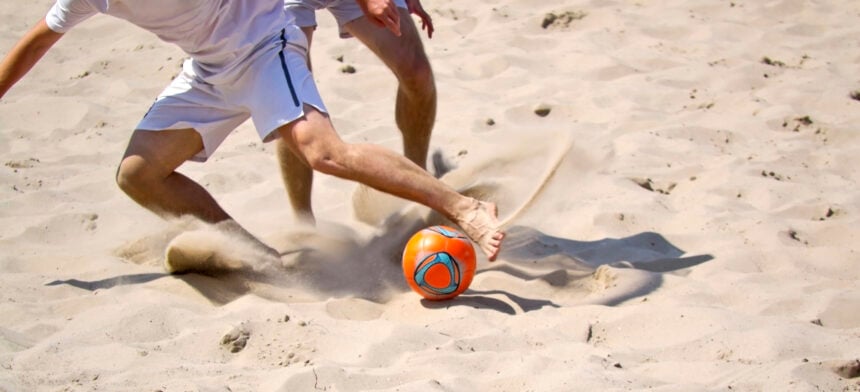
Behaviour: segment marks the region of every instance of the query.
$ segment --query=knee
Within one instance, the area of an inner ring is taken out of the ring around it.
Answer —
[[[425,94],[435,93],[435,83],[432,68],[426,56],[422,53],[417,53],[411,56],[404,56],[398,63],[395,72],[401,87],[408,91],[416,93]]]
[[[351,147],[340,141],[332,141],[322,142],[318,142],[306,145],[302,148],[304,157],[308,165],[314,170],[326,174],[340,176],[348,168],[351,161],[350,156]]]
[[[343,176],[344,170],[348,170],[356,159],[355,147],[346,143],[340,138],[327,116],[310,106],[305,106],[305,118],[290,125],[284,126],[279,130],[282,141],[301,160],[309,167],[315,171],[337,176]]]
[[[151,189],[153,178],[155,177],[142,158],[135,156],[131,156],[123,158],[117,170],[115,179],[119,188],[129,196],[134,196],[144,192],[148,189]]]

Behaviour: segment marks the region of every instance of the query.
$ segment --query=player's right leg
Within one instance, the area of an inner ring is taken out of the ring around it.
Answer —
[[[204,161],[232,131],[248,118],[248,114],[239,109],[228,109],[221,92],[211,85],[199,82],[195,76],[191,63],[187,62],[182,71],[160,95],[133,132],[126,151],[119,166],[116,176],[117,183],[124,192],[142,206],[162,216],[178,216],[190,214],[208,222],[219,222],[230,218],[205,189],[189,178],[177,172],[177,168],[188,160]]]
[[[181,234],[172,240],[165,252],[164,266],[168,273],[179,273],[192,271],[211,272],[220,269],[232,269],[241,267],[245,263],[252,263],[267,260],[272,265],[277,265],[279,253],[258,239],[233,220],[203,187],[191,179],[176,171],[178,167],[204,150],[204,144],[200,134],[195,129],[183,129],[152,131],[139,129],[133,133],[117,172],[116,179],[120,188],[137,203],[162,217],[169,218],[191,215],[205,222],[214,223],[218,233],[227,237],[219,237],[215,232],[193,231]],[[241,247],[230,247],[221,241],[226,239],[236,241]],[[218,242],[208,243],[201,240],[216,238]]]
[[[161,216],[168,217],[176,217],[188,214],[195,216],[205,221],[215,223],[231,218],[204,188],[189,178],[175,171],[181,164],[190,159],[203,149],[203,143],[199,134],[194,129],[178,129],[158,131],[137,130],[133,133],[116,175],[117,184],[125,193],[140,205]]]
[[[328,116],[311,106],[305,104],[304,111],[305,115],[277,129],[282,140],[312,168],[327,174],[361,183],[384,192],[425,205],[439,212],[461,227],[468,236],[478,245],[491,261],[497,258],[504,235],[499,226],[496,206],[488,202],[482,202],[460,194],[407,159],[391,150],[372,144],[350,144],[343,142],[337,134]]]

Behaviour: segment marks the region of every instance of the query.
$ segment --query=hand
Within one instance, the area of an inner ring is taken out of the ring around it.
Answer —
[[[401,35],[400,26],[400,15],[397,7],[392,0],[356,0],[363,12],[370,22],[380,27],[386,28],[398,37]]]
[[[421,26],[422,30],[427,30],[428,38],[432,38],[434,30],[432,19],[428,13],[424,10],[421,4],[420,0],[406,0],[409,12],[417,16],[421,19]]]

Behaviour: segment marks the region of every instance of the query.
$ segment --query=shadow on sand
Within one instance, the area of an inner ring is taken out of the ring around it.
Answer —
[[[168,274],[162,273],[143,273],[139,274],[124,275],[93,281],[84,281],[76,279],[57,280],[44,284],[47,286],[52,286],[67,285],[86,290],[91,291],[102,289],[107,289],[118,286],[126,285],[141,284],[145,283],[168,276]]]
[[[359,241],[357,236],[338,236],[335,246],[320,246],[313,241],[294,243],[292,249],[283,253],[285,267],[276,270],[258,271],[248,269],[203,275],[194,273],[174,275],[194,288],[214,304],[223,305],[249,293],[280,301],[290,301],[291,293],[310,291],[321,299],[333,297],[356,297],[383,304],[393,296],[410,290],[405,282],[401,268],[402,247],[413,233],[426,226],[451,223],[434,214],[393,217],[383,225],[386,229],[368,240]],[[658,233],[646,232],[618,239],[609,238],[595,241],[579,241],[551,236],[530,227],[515,226],[509,229],[500,261],[495,263],[479,262],[477,274],[497,272],[521,281],[542,280],[558,290],[581,291],[583,296],[588,294],[582,284],[597,274],[598,268],[605,265],[642,271],[646,278],[593,302],[611,306],[651,293],[662,285],[663,275],[699,265],[714,258],[709,255],[688,256]],[[423,306],[433,309],[462,306],[494,310],[511,315],[560,305],[546,298],[527,298],[504,289],[482,289],[474,286],[457,298],[442,302],[421,300]],[[58,280],[45,284],[50,286],[69,285],[87,290],[108,289],[116,286],[147,283],[170,275],[162,273],[146,273],[120,276],[94,281],[84,281],[76,279]]]
[[[588,294],[581,283],[592,278],[601,266],[642,270],[644,278],[631,285],[625,285],[623,290],[602,296],[591,302],[608,306],[614,306],[634,298],[644,297],[661,286],[663,282],[663,274],[680,271],[712,260],[712,255],[697,255],[689,256],[658,233],[646,232],[627,237],[615,239],[610,238],[594,241],[579,241],[551,236],[529,227],[515,226],[508,230],[504,249],[499,263],[487,264],[477,270],[477,274],[500,272],[521,281],[541,280],[558,290],[582,291],[582,297]],[[550,300],[521,297],[506,290],[479,290],[473,287],[457,298],[447,301],[421,301],[425,307],[436,309],[458,306],[467,306],[479,309],[488,309],[511,315],[521,312],[528,312],[546,307],[562,307]],[[505,296],[509,302],[494,297]]]

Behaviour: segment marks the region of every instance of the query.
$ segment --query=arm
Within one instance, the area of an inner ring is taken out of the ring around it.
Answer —
[[[42,19],[22,37],[6,56],[0,64],[0,98],[34,66],[41,58],[63,35],[62,33],[57,33],[51,30],[47,25],[44,19]]]
[[[409,12],[418,16],[421,20],[422,26],[422,30],[427,30],[428,38],[432,38],[434,30],[432,19],[428,13],[424,10],[421,4],[420,0],[406,0]]]
[[[400,27],[400,15],[397,7],[392,0],[356,0],[363,12],[370,22],[380,27],[385,27],[397,36],[401,36]]]

